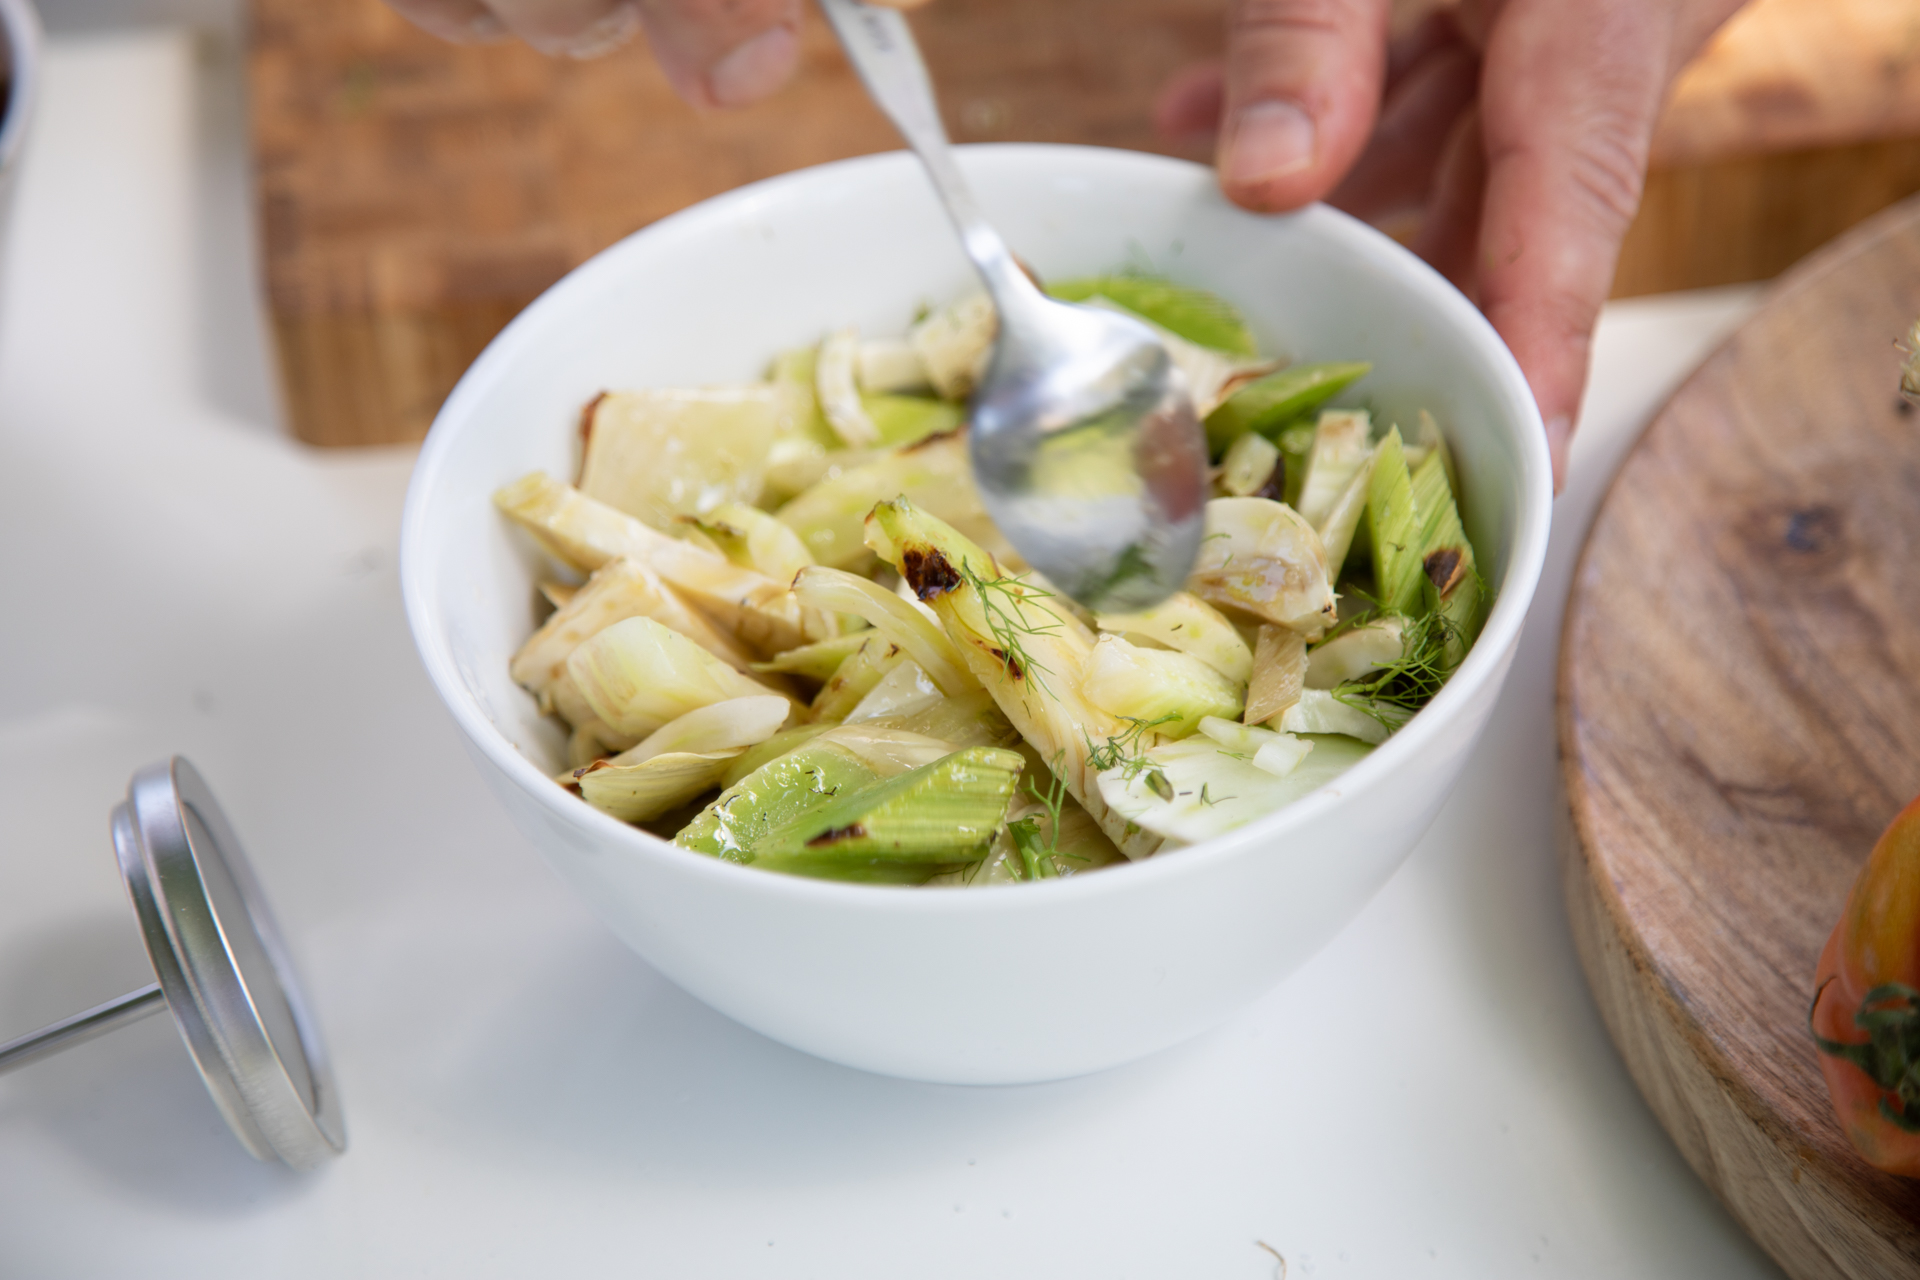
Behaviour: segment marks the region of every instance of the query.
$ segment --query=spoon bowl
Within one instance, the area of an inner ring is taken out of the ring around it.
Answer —
[[[970,403],[970,452],[982,503],[1008,541],[1051,585],[1092,610],[1144,610],[1182,588],[1192,570],[1203,536],[1208,454],[1185,379],[1151,328],[1120,313],[1054,301],[1037,289],[982,214],[953,160],[928,75],[902,14],[849,0],[819,0],[868,91],[918,155],[994,302],[1000,320],[993,353]]]
[[[1207,454],[1183,376],[1151,329],[1122,315],[1052,301],[1037,294],[1004,324],[990,363],[970,405],[972,461],[983,502],[1001,532],[1054,586],[1089,608],[1122,611],[1145,609],[1181,587],[1195,561],[1203,534]]]

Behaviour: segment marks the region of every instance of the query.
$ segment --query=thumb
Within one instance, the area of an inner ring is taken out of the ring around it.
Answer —
[[[1388,0],[1232,0],[1229,21],[1224,121],[1218,162],[1222,186],[1231,200],[1257,210],[1285,210],[1319,199],[1335,186],[1364,148],[1378,110],[1385,72]]]

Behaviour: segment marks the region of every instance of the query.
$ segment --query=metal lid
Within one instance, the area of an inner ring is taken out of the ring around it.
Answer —
[[[177,757],[134,774],[126,802],[116,806],[111,820],[115,850],[160,984],[199,1072],[232,1131],[255,1157],[305,1169],[345,1150],[345,1136],[338,1099],[323,1045],[275,923],[233,832],[206,785],[185,759]]]

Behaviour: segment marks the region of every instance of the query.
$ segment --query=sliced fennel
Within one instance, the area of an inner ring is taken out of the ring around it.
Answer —
[[[663,753],[636,764],[620,766],[603,759],[574,771],[570,779],[590,805],[620,820],[633,823],[649,822],[688,804],[719,783],[733,759],[741,753],[739,749],[707,753]]]
[[[911,341],[903,338],[864,339],[859,346],[857,367],[858,379],[862,391],[869,394],[918,393],[931,390],[932,384],[925,364]]]
[[[1344,568],[1364,514],[1369,496],[1375,455],[1370,451],[1351,477],[1346,489],[1336,500],[1326,516],[1316,528],[1322,539],[1330,575],[1337,580]]]
[[[745,852],[763,869],[858,878],[878,861],[924,866],[930,875],[950,865],[982,859],[1001,824],[1024,763],[1019,753],[998,748],[966,748],[898,776],[847,791],[766,831]]]
[[[1258,724],[1284,712],[1299,700],[1309,663],[1306,642],[1300,634],[1286,627],[1264,624],[1258,629],[1253,671],[1243,716],[1248,724]]]
[[[1314,647],[1308,656],[1305,677],[1306,688],[1329,690],[1343,683],[1354,680],[1397,662],[1404,654],[1405,620],[1396,616],[1390,616],[1346,630]]]
[[[916,733],[947,742],[955,746],[1014,746],[1021,738],[984,688],[969,693],[874,717],[863,722],[871,727],[888,728]]]
[[[864,726],[831,729],[770,760],[730,785],[675,837],[676,844],[739,863],[766,861],[767,869],[887,882],[918,882],[984,848],[1012,790],[1021,761],[1018,754],[991,748],[952,749],[950,745],[912,734]],[[903,784],[891,791],[873,789],[890,778]],[[904,862],[918,869],[909,875],[890,865]],[[985,839],[974,828],[987,824]]]
[[[778,432],[779,394],[773,386],[607,393],[598,397],[584,419],[585,444],[579,488],[583,493],[660,529],[669,528],[677,516],[703,513],[724,502],[754,503],[761,495],[766,459]]]
[[[1457,665],[1478,632],[1481,619],[1481,586],[1472,546],[1466,536],[1446,476],[1444,455],[1435,450],[1410,474],[1397,428],[1379,446],[1368,504],[1379,605],[1383,612],[1412,616],[1436,613],[1445,618],[1449,633],[1444,646],[1447,666]]]
[[[1303,689],[1298,700],[1280,715],[1275,726],[1282,731],[1303,734],[1337,734],[1375,745],[1385,740],[1391,731],[1378,714],[1370,714],[1324,690]]]
[[[567,727],[565,783],[588,803],[710,855],[782,872],[878,883],[991,886],[1071,875],[1226,832],[1325,785],[1426,704],[1465,654],[1485,609],[1485,589],[1460,519],[1452,452],[1430,414],[1374,443],[1366,413],[1324,406],[1368,369],[1364,364],[1298,365],[1272,372],[1233,307],[1199,290],[1140,275],[1064,281],[1058,295],[1131,313],[1157,329],[1193,391],[1216,460],[1201,563],[1185,589],[1149,611],[1095,616],[1057,595],[1014,554],[987,516],[972,481],[963,402],[990,357],[998,320],[983,294],[934,310],[902,337],[863,337],[850,328],[776,358],[765,381],[750,387],[609,393],[586,407],[582,489],[536,472],[500,489],[494,501],[566,570],[539,585],[552,609],[510,662],[511,675]],[[1098,493],[1139,484],[1131,457],[1075,455],[1057,479]]]
[[[875,550],[931,606],[973,672],[1011,722],[1128,857],[1148,856],[1159,842],[1122,821],[1112,822],[1094,783],[1090,757],[1096,744],[1125,736],[1128,726],[1090,702],[1080,690],[1093,645],[1093,634],[1051,596],[1004,574],[989,554],[948,525],[904,500],[878,503],[868,521],[868,535]]]
[[[1248,432],[1234,441],[1221,460],[1218,484],[1227,496],[1258,496],[1278,499],[1284,497],[1284,483],[1275,487],[1276,469],[1283,462],[1279,447],[1258,433]]]
[[[494,503],[561,561],[582,572],[591,572],[611,560],[629,556],[647,565],[747,649],[767,656],[828,635],[823,620],[805,619],[787,584],[732,564],[719,554],[670,537],[537,471],[495,492]]]
[[[1156,323],[1151,319],[1108,297],[1097,295],[1086,299],[1086,305],[1133,315],[1153,329],[1184,376],[1197,414],[1203,418],[1224,402],[1234,389],[1272,370],[1275,362],[1249,355],[1231,353],[1192,342]]]
[[[908,660],[895,665],[846,715],[843,722],[850,725],[888,717],[906,717],[922,712],[943,699],[944,695],[918,663]]]
[[[890,447],[904,447],[932,437],[959,430],[966,422],[964,407],[948,401],[913,395],[868,393],[862,395],[863,408],[877,430],[881,444]]]
[[[1154,722],[1163,736],[1176,739],[1194,732],[1203,716],[1239,718],[1245,703],[1244,687],[1196,658],[1176,650],[1156,650],[1137,647],[1116,635],[1100,635],[1087,661],[1081,689],[1089,702],[1119,719]]]
[[[1184,844],[1196,843],[1226,833],[1273,812],[1327,784],[1365,756],[1372,748],[1354,740],[1332,737],[1311,739],[1311,750],[1283,777],[1256,765],[1245,750],[1223,745],[1204,734],[1157,747],[1145,754],[1148,767],[1128,777],[1119,769],[1101,775],[1100,786],[1109,806],[1143,828]]]
[[[1370,363],[1325,363],[1290,366],[1239,387],[1204,419],[1209,444],[1216,457],[1224,452],[1239,436],[1254,430],[1273,439],[1290,425],[1315,410],[1371,370]]]
[[[1122,274],[1064,279],[1047,284],[1047,293],[1064,301],[1085,302],[1100,296],[1193,344],[1236,356],[1258,357],[1258,349],[1243,317],[1231,304],[1209,292],[1151,276]]]
[[[1299,514],[1319,530],[1371,454],[1371,434],[1370,417],[1365,410],[1327,410],[1320,415],[1307,463],[1297,507]]]
[[[662,754],[677,752],[723,752],[755,746],[774,736],[790,719],[794,708],[786,698],[763,695],[749,695],[696,708],[663,725],[634,747],[607,762],[615,766],[637,765]]]
[[[821,735],[769,761],[729,786],[674,838],[676,843],[693,850],[734,861],[750,861],[752,850],[766,833],[826,803],[839,793],[860,788],[883,776],[868,760]]]
[[[870,630],[864,634],[861,646],[845,659],[816,695],[811,708],[816,719],[840,721],[895,667],[907,659],[905,649]]]
[[[1262,498],[1216,498],[1207,504],[1206,533],[1188,589],[1210,603],[1292,629],[1312,639],[1336,621],[1336,602],[1324,547],[1317,533],[1295,510],[1285,504]]]
[[[784,505],[777,517],[796,531],[818,564],[838,568],[854,568],[870,560],[863,539],[864,520],[876,503],[902,496],[960,528],[981,528],[990,526],[973,481],[965,433],[956,431],[895,451],[821,481]]]
[[[830,680],[846,659],[858,651],[873,637],[870,631],[859,631],[790,649],[770,660],[751,664],[750,670],[756,673],[773,674],[791,674],[822,683]]]
[[[623,557],[604,564],[552,614],[514,656],[508,668],[514,680],[545,699],[565,671],[566,660],[578,646],[613,624],[633,616],[648,617],[688,638],[736,670],[747,670],[752,661],[743,648],[692,608],[643,561]]]
[[[880,442],[880,433],[862,404],[857,383],[857,366],[860,343],[857,329],[847,328],[830,334],[820,347],[816,367],[816,394],[822,412],[840,441],[850,448],[872,447]]]
[[[815,563],[804,544],[792,529],[769,513],[743,503],[731,502],[718,505],[701,516],[680,518],[708,540],[732,564],[754,570],[777,582],[791,583],[795,575]]]
[[[814,567],[796,576],[794,590],[802,602],[819,609],[855,615],[867,621],[877,635],[905,650],[945,694],[960,694],[978,687],[978,681],[970,674],[949,639],[937,623],[914,605],[866,578],[830,568]]]
[[[729,699],[766,695],[770,690],[720,662],[685,637],[648,617],[633,617],[614,624],[579,646],[567,659],[567,670],[595,717],[623,734],[645,735],[689,711]]]
[[[1156,607],[1133,613],[1107,613],[1097,616],[1099,630],[1125,636],[1144,637],[1202,661],[1232,681],[1244,684],[1252,675],[1254,654],[1236,628],[1217,610],[1190,592],[1176,592]]]
[[[909,332],[908,341],[918,357],[929,381],[943,398],[958,401],[966,399],[989,359],[998,327],[997,314],[988,296],[980,291],[932,312]]]

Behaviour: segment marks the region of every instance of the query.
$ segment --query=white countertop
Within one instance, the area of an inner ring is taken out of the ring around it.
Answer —
[[[418,665],[401,613],[394,554],[411,449],[325,453],[294,444],[278,426],[253,290],[237,75],[230,53],[167,31],[57,37],[10,248],[0,321],[0,1001],[1,1040],[151,979],[107,839],[107,813],[137,766],[186,753],[220,794],[293,941],[334,1056],[352,1146],[342,1160],[309,1176],[254,1163],[226,1132],[167,1018],[156,1018],[0,1079],[0,1277],[271,1276],[1273,1277],[1284,1253],[1293,1278],[1734,1277],[1778,1275],[1689,1171],[1642,1103],[1605,1036],[1575,961],[1561,907],[1555,840],[1554,654],[1569,567],[1604,482],[1650,411],[1753,303],[1749,289],[1620,304],[1603,320],[1589,405],[1538,603],[1503,701],[1461,789],[1403,871],[1330,948],[1226,1028],[1148,1061],[1091,1078],[1036,1087],[973,1089],[908,1084],[828,1065],[763,1039],[697,1004],[621,947],[543,865],[490,799]]]

